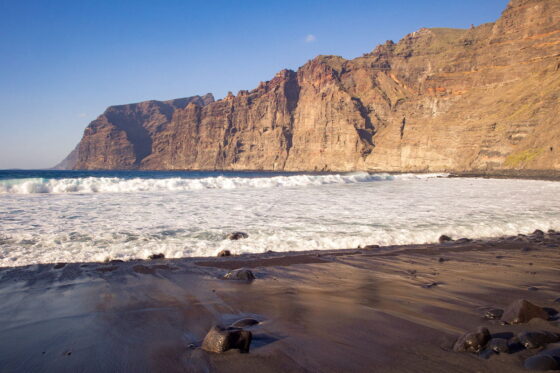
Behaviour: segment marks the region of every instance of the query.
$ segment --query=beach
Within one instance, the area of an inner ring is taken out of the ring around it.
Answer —
[[[320,373],[500,373],[560,370],[560,0],[432,1],[431,7],[422,1],[292,2],[158,2],[126,1],[118,2],[3,2],[0,14],[3,86],[0,146],[0,373],[194,372],[237,373],[301,372]]]
[[[283,253],[248,254],[228,257],[117,261],[102,263],[70,263],[44,264],[0,269],[0,291],[3,301],[0,305],[0,372],[70,372],[123,371],[146,372],[373,372],[523,372],[523,361],[541,350],[521,349],[512,353],[480,354],[453,351],[453,345],[459,336],[480,326],[487,327],[493,337],[509,339],[521,331],[546,330],[560,333],[560,325],[552,310],[560,308],[560,234],[550,230],[543,234],[512,236],[489,239],[457,240],[436,244],[377,247]],[[234,349],[221,354],[207,352],[199,347],[212,325],[229,325],[243,318],[251,318],[260,322],[247,328],[253,335],[249,353],[243,354]],[[550,320],[536,319],[521,325],[504,325],[498,320],[483,319],[484,312],[491,308],[503,309],[519,298],[550,309]],[[224,275],[234,268],[249,268],[257,278],[252,281],[225,280]]]

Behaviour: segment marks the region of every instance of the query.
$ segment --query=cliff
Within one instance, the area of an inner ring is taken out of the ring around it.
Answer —
[[[112,107],[88,126],[78,147],[75,162],[69,162],[74,169],[166,169],[324,171],[403,171],[500,172],[511,170],[560,170],[560,103],[560,0],[512,0],[497,22],[466,29],[421,29],[406,36],[397,43],[389,41],[359,58],[348,60],[335,56],[318,56],[295,71],[284,70],[252,91],[243,91],[214,102],[212,95],[162,102],[155,101]]]

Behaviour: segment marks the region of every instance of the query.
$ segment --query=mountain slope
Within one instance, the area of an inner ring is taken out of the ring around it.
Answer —
[[[283,170],[287,171],[328,170],[495,172],[511,170],[560,170],[560,128],[558,121],[560,110],[560,0],[512,0],[497,22],[466,29],[422,29],[406,36],[396,44],[390,41],[359,58],[348,60],[335,56],[318,56],[295,71],[284,70],[252,91],[241,91],[216,102],[208,96],[164,102],[151,102],[112,107],[88,126],[78,147],[77,162],[71,167],[78,169],[168,169]]]

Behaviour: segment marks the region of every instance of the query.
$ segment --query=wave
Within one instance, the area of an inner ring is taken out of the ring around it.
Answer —
[[[442,177],[447,177],[447,174],[401,174],[393,175],[384,173],[378,174],[372,174],[364,172],[357,172],[346,174],[312,175],[302,175],[247,178],[241,177],[226,177],[222,176],[193,179],[183,178],[150,179],[146,178],[91,177],[81,178],[46,179],[42,178],[14,179],[0,180],[0,194],[25,194],[48,193],[58,194],[77,193],[118,193],[188,191],[210,189],[266,188],[318,186],[328,184],[349,184],[379,181],[423,179]]]

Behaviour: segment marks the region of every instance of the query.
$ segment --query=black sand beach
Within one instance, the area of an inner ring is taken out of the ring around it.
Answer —
[[[523,360],[543,350],[519,348],[509,354],[454,352],[452,346],[461,334],[481,326],[487,327],[493,336],[509,340],[522,330],[560,332],[560,326],[554,311],[560,309],[560,232],[548,234],[439,244],[285,254],[273,253],[232,257],[121,262],[52,264],[0,269],[0,290],[3,301],[0,306],[0,372],[96,372],[100,371],[171,372],[507,372],[523,371]],[[218,355],[199,348],[207,332],[215,323],[227,326],[243,318],[253,318],[260,323],[246,328],[254,334],[249,354],[233,350]],[[505,325],[498,320],[487,320],[482,317],[488,308],[504,308],[517,299],[526,299],[549,310],[549,321],[536,318],[525,324]],[[251,282],[223,280],[228,269],[250,268],[257,278]]]

